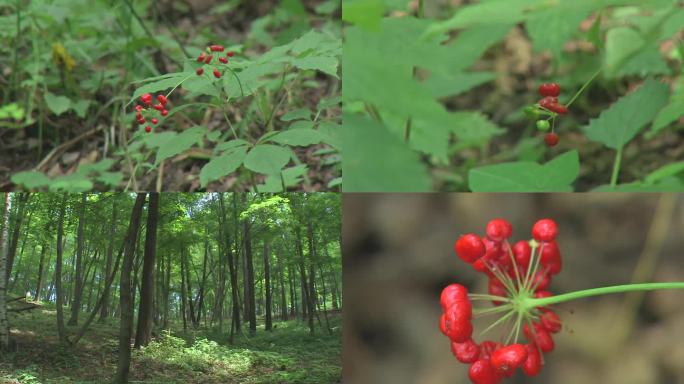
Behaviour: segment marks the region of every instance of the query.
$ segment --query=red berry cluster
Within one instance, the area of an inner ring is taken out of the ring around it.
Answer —
[[[567,113],[567,107],[562,104],[558,103],[558,99],[561,89],[559,84],[555,83],[545,83],[539,86],[539,92],[542,97],[539,101],[538,104],[540,108],[562,115]],[[557,145],[559,141],[559,136],[553,131],[546,134],[544,138],[545,144],[550,147]],[[549,130],[549,125],[547,120],[539,120],[537,123],[537,127],[541,130]]]
[[[209,64],[212,62],[214,53],[219,53],[224,52],[225,48],[221,45],[210,45],[207,49],[208,53],[202,52],[196,59],[198,63]],[[229,61],[228,57],[233,57],[235,52],[229,51],[226,53],[226,57],[220,56],[219,55],[218,59],[222,64],[227,65]],[[213,68],[213,74],[215,78],[221,78],[222,74],[218,68]],[[198,68],[196,72],[198,76],[203,75],[204,71],[203,65],[202,67]]]
[[[555,239],[558,232],[556,223],[549,219],[542,219],[535,223],[532,230],[533,242],[519,241],[511,247],[508,241],[512,234],[512,224],[501,218],[490,221],[486,227],[486,236],[482,238],[472,233],[461,236],[456,242],[454,247],[458,256],[475,270],[486,274],[489,279],[488,289],[490,295],[503,299],[517,295],[525,295],[537,298],[548,297],[552,295],[547,289],[553,276],[562,270],[561,255]],[[543,361],[542,353],[554,350],[554,344],[551,334],[560,331],[562,324],[557,314],[548,308],[537,308],[530,315],[530,319],[522,329],[529,343],[499,343],[489,340],[478,344],[472,338],[473,327],[471,323],[473,312],[467,289],[460,284],[451,284],[441,292],[441,304],[443,311],[440,321],[440,329],[451,341],[451,349],[457,360],[470,365],[469,376],[472,382],[478,384],[498,383],[506,377],[510,377],[520,367],[527,376],[535,376],[540,372]],[[502,305],[502,301],[492,300],[495,305]]]
[[[165,118],[168,114],[168,110],[167,107],[168,101],[166,96],[161,94],[156,97],[158,103],[152,106],[153,100],[153,96],[148,93],[141,96],[141,100],[144,105],[136,105],[135,109],[136,113],[136,120],[139,125],[145,125],[147,121],[147,117],[158,115]],[[157,125],[159,121],[157,117],[152,117],[150,120],[153,125]],[[152,127],[148,124],[145,128],[145,130],[148,134],[152,131]]]

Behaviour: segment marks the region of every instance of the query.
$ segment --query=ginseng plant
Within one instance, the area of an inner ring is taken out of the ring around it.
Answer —
[[[550,353],[554,348],[553,335],[562,329],[562,321],[552,307],[556,304],[586,297],[633,291],[684,288],[684,282],[670,282],[620,285],[596,288],[555,295],[548,290],[552,277],[562,271],[562,261],[559,247],[556,241],[558,230],[557,224],[552,219],[543,219],[536,222],[532,229],[532,239],[528,241],[519,241],[511,246],[508,240],[512,234],[512,225],[505,220],[498,218],[487,223],[485,238],[472,233],[461,236],[454,246],[457,255],[474,269],[487,275],[489,279],[488,294],[468,293],[467,288],[459,284],[452,284],[444,288],[441,295],[441,306],[444,312],[440,319],[440,329],[450,340],[452,352],[458,361],[469,365],[469,379],[476,384],[495,384],[513,375],[519,367],[528,376],[536,376],[544,364],[544,353]],[[513,324],[508,335],[498,342],[487,340],[477,343],[473,338],[472,317],[495,315],[501,316],[482,331],[481,335],[501,324]],[[491,301],[495,307],[473,310],[471,301]]]

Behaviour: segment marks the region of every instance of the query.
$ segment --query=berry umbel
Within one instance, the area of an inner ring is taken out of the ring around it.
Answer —
[[[521,369],[527,376],[535,376],[540,372],[543,364],[543,354],[551,352],[554,348],[553,334],[561,331],[562,323],[560,318],[549,306],[533,307],[526,305],[526,300],[554,296],[547,290],[553,276],[561,271],[562,265],[560,251],[556,241],[558,230],[556,223],[550,219],[543,219],[536,222],[532,228],[532,240],[516,242],[512,247],[509,242],[513,232],[512,225],[504,219],[498,218],[487,223],[484,238],[472,233],[463,235],[456,241],[454,248],[459,258],[471,265],[473,269],[488,276],[488,294],[469,294],[467,288],[459,284],[451,284],[442,291],[440,301],[443,313],[440,319],[440,331],[450,339],[452,353],[459,362],[470,365],[469,378],[475,384],[498,383]],[[485,340],[479,343],[474,340],[472,318],[490,314],[504,314],[501,318],[486,329],[481,334],[512,317],[514,325],[505,340]],[[471,307],[474,300],[492,301],[494,307],[478,310]],[[546,87],[544,91],[552,94],[556,92],[555,87]]]
[[[196,70],[196,74],[201,77],[204,73],[204,65],[211,65],[214,57],[212,53],[220,53],[225,51],[225,47],[221,45],[211,45],[206,48],[207,52],[203,52],[197,57],[196,62],[204,64]],[[233,57],[234,53],[230,51],[226,53],[225,57],[223,56],[218,57],[218,61],[224,66],[227,66],[229,63],[229,57]],[[221,78],[223,74],[220,67],[216,67],[212,65],[213,69],[212,72],[215,78]]]
[[[168,100],[166,96],[161,94],[156,97],[158,104],[152,105],[153,95],[148,93],[146,93],[140,97],[141,102],[146,106],[138,105],[135,106],[136,116],[136,122],[141,126],[145,125],[148,120],[146,119],[150,118],[150,122],[154,125],[158,125],[159,121],[158,117],[164,117],[168,115]],[[144,127],[145,132],[150,133],[152,132],[152,127],[148,125]]]

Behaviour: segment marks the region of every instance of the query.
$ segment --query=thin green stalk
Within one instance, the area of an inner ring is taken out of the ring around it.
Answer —
[[[611,188],[615,188],[617,184],[619,172],[621,165],[621,163],[623,148],[621,145],[617,150],[615,160],[613,165],[613,169],[611,177],[611,180],[610,184]]]
[[[571,99],[566,105],[567,108],[571,107],[570,106],[588,86],[598,75],[601,71],[603,69],[598,69],[592,76],[580,89]]]
[[[665,289],[684,289],[684,282],[664,282],[662,283],[653,283],[631,284],[603,287],[577,291],[544,298],[527,298],[521,303],[527,310],[537,307],[551,305],[582,298],[617,293],[621,293],[637,291],[647,291]]]

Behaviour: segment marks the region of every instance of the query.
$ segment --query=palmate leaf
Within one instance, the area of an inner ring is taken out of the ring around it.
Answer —
[[[517,162],[505,163],[474,168],[469,171],[469,188],[474,192],[569,192],[573,190],[572,184],[579,175],[579,157],[577,151],[574,150],[563,154],[543,165],[533,162]]]
[[[598,119],[592,119],[588,125],[582,128],[589,140],[600,142],[612,149],[619,149],[635,137],[641,129],[654,118],[667,102],[669,93],[668,87],[650,77],[638,90],[620,99],[608,109],[602,112]]]
[[[262,144],[256,146],[250,150],[244,160],[245,167],[255,172],[270,175],[280,174],[280,172],[289,162],[293,154],[290,149],[270,144]]]

